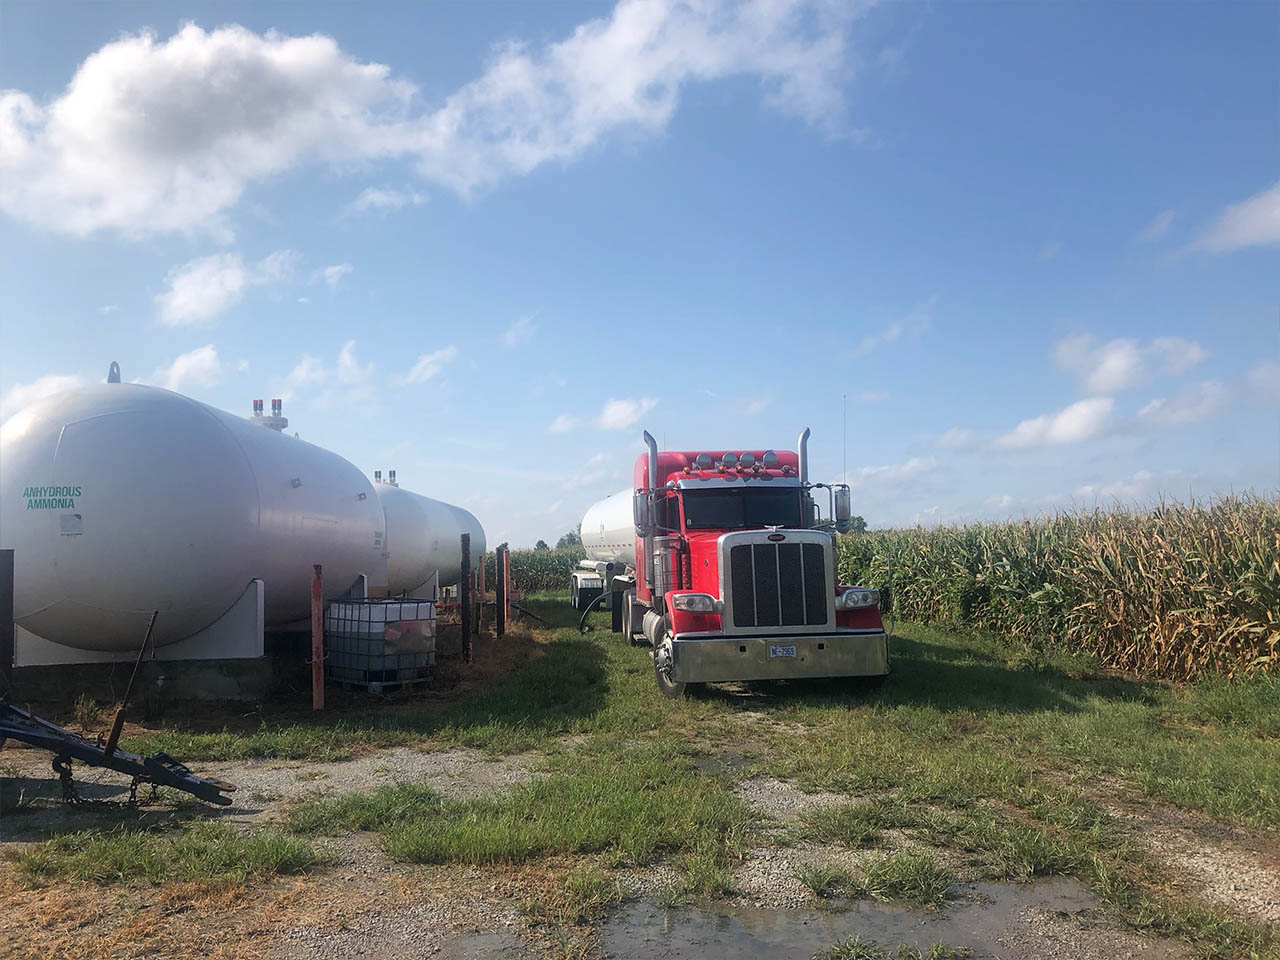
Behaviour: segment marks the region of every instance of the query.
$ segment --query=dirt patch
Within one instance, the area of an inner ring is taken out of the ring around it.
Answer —
[[[807,793],[788,782],[765,776],[758,776],[739,782],[733,790],[741,800],[772,819],[784,822],[798,817],[809,811],[851,802],[854,798],[843,794],[823,792]]]
[[[531,779],[543,756],[532,753],[489,759],[478,751],[467,749],[427,752],[405,748],[393,748],[351,760],[331,762],[252,760],[202,765],[200,773],[237,784],[233,806],[222,808],[205,805],[177,808],[189,815],[221,819],[241,825],[259,825],[281,819],[290,802],[314,794],[341,795],[398,783],[412,783],[431,787],[452,800],[497,795]],[[50,776],[7,776],[2,788],[10,794],[9,805],[20,795],[23,805],[5,815],[0,850],[62,832],[100,826],[127,817],[142,824],[173,813],[173,807],[163,805],[143,808],[134,813],[110,808],[68,806],[60,803],[60,784]],[[109,771],[77,768],[80,794],[92,799],[121,800],[128,794],[123,778]],[[14,756],[24,755],[22,765],[12,764],[11,771],[27,767],[33,775],[49,755],[41,751],[12,751]]]
[[[1113,794],[1097,798],[1106,811],[1135,825],[1142,843],[1155,860],[1169,866],[1177,885],[1185,891],[1248,919],[1274,925],[1280,924],[1280,836],[1263,831],[1222,823],[1200,814],[1130,794],[1120,783],[1110,783]]]

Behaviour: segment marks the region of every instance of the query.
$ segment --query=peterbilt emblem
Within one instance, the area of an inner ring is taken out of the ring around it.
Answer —
[[[786,539],[784,534],[778,533],[772,533],[768,535],[768,540],[774,542],[778,542],[783,541]]]

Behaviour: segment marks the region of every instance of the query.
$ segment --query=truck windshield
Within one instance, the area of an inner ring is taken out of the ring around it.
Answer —
[[[756,487],[741,489],[720,489],[700,491],[687,491],[683,494],[686,529],[754,529],[766,526],[801,527],[801,517],[799,491],[795,488],[781,489],[762,489]]]

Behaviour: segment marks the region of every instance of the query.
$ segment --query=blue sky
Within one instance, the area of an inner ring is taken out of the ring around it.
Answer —
[[[247,415],[252,399],[284,395],[291,428],[368,470],[396,468],[404,486],[472,508],[494,542],[555,541],[595,498],[625,486],[645,427],[673,448],[787,446],[809,424],[815,476],[852,483],[856,508],[874,527],[1033,515],[1053,508],[1280,488],[1280,4],[1263,3],[674,4],[5,4],[0,11],[0,397],[6,415],[42,392],[104,377],[111,359],[135,377]]]

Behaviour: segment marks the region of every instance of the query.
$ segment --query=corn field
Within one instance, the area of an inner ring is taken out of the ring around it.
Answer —
[[[539,550],[511,550],[510,555],[511,577],[513,589],[526,592],[545,591],[568,592],[570,574],[585,554],[580,547],[565,549]],[[490,553],[485,558],[486,583],[492,585],[495,581],[496,562],[494,554]]]
[[[1124,510],[1063,513],[1034,520],[925,529],[882,531],[840,539],[839,556],[841,580],[879,588],[898,617],[921,622],[950,622],[993,631],[1033,647],[1054,646],[1095,655],[1103,665],[1138,674],[1185,680],[1210,672],[1237,675],[1280,672],[1280,500],[1230,496],[1209,504],[1165,504],[1144,513]]]

